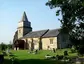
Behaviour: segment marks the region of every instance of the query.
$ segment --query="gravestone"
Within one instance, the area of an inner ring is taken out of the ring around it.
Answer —
[[[19,50],[19,47],[15,47],[14,50],[17,50],[15,51]]]
[[[35,54],[39,53],[38,52],[38,50],[35,50]]]
[[[54,54],[56,51],[54,47],[53,50]]]
[[[19,50],[19,47],[17,47],[17,50]]]
[[[6,53],[10,53],[10,49],[8,49],[7,48]]]

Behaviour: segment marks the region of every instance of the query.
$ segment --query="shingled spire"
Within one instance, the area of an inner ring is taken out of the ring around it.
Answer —
[[[18,31],[18,39],[22,37],[28,33],[32,31],[31,23],[27,18],[27,16],[25,12],[24,11],[22,18],[18,24],[18,29],[17,27]]]
[[[27,16],[25,10],[22,17],[22,20],[20,21],[28,21]]]

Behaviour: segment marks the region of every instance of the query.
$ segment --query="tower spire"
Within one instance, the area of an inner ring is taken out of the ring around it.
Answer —
[[[31,22],[28,21],[25,11],[24,12],[21,20],[18,24],[18,29],[17,27],[18,31],[18,38],[21,38],[22,37],[31,31],[32,31]]]
[[[27,16],[25,10],[22,17],[22,21],[28,21]]]

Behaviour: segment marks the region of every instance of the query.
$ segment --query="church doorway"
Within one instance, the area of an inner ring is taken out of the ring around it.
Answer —
[[[25,41],[23,40],[17,40],[16,42],[15,40],[14,46],[14,50],[24,49],[25,48],[24,44],[25,46]]]

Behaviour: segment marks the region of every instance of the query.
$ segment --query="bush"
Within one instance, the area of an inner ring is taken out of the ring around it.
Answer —
[[[14,57],[15,55],[14,54],[10,52],[9,55],[10,57]]]
[[[4,51],[1,53],[5,56],[7,56],[7,53]]]
[[[76,51],[73,49],[71,49],[71,53],[75,53]]]
[[[7,48],[6,44],[2,43],[0,45],[0,49],[3,51],[7,49]]]
[[[74,46],[72,46],[71,51],[71,53],[75,53],[76,51]]]
[[[84,50],[84,46],[81,46],[78,50],[78,54],[83,56],[84,55],[84,51],[82,50]]]

